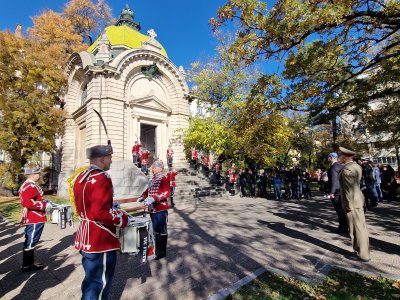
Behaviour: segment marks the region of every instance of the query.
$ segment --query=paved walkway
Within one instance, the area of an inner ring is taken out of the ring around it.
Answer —
[[[176,209],[170,211],[169,222],[168,259],[141,264],[139,256],[119,255],[117,267],[112,289],[111,299],[218,299],[220,295],[224,295],[224,289],[245,278],[250,278],[254,272],[267,269],[286,273],[312,282],[317,281],[335,265],[393,278],[400,278],[400,202],[381,204],[366,215],[370,232],[371,256],[372,260],[368,263],[349,261],[344,256],[351,249],[349,237],[332,233],[336,226],[335,214],[328,199],[323,199],[279,201],[225,196],[221,198],[209,198],[202,200],[187,200],[178,202]],[[23,274],[19,269],[22,258],[23,229],[15,225],[2,221],[0,225],[0,299],[81,299],[80,285],[84,274],[80,261],[80,255],[71,247],[74,228],[60,230],[56,225],[46,224],[42,240],[36,251],[38,260],[49,265],[46,269],[37,273]]]

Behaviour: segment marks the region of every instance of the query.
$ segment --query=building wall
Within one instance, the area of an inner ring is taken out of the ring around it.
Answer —
[[[169,59],[158,53],[150,50],[132,49],[121,53],[109,64],[101,67],[88,63],[88,53],[73,54],[68,64],[68,90],[65,96],[65,109],[68,115],[62,143],[62,162],[59,180],[59,195],[66,195],[67,188],[66,180],[74,170],[89,163],[84,150],[98,144],[107,144],[107,138],[111,140],[114,152],[112,161],[131,161],[131,150],[135,140],[140,137],[140,124],[144,123],[156,126],[157,152],[159,158],[165,160],[166,150],[171,143],[175,153],[174,158],[175,167],[187,166],[184,155],[182,137],[184,130],[188,128],[189,111],[188,94],[188,89],[183,75]],[[142,66],[148,66],[156,63],[162,75],[149,80],[141,71]],[[94,108],[101,114],[108,130],[108,138],[98,116],[94,113]]]

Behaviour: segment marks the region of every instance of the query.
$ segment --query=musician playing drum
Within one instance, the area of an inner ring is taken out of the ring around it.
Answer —
[[[99,145],[87,149],[87,156],[90,160],[90,164],[89,168],[78,175],[75,181],[74,188],[74,199],[80,222],[75,238],[75,248],[80,251],[82,258],[82,264],[85,272],[85,276],[81,286],[82,292],[82,299],[107,299],[109,294],[111,285],[115,270],[117,250],[120,250],[120,243],[116,231],[117,227],[123,228],[129,225],[130,220],[127,214],[113,207],[113,186],[110,178],[106,171],[110,169],[113,151],[111,145]]]
[[[43,269],[45,265],[34,262],[34,247],[39,241],[47,218],[46,217],[45,211],[51,209],[52,205],[44,201],[42,189],[37,184],[40,178],[40,168],[32,168],[26,167],[24,173],[27,179],[22,185],[19,190],[19,195],[23,209],[23,214],[21,222],[21,226],[25,226],[25,240],[23,248],[23,261],[21,270],[24,272],[35,271]]]
[[[155,240],[156,255],[154,259],[158,260],[166,256],[167,239],[168,239],[167,225],[168,209],[169,208],[168,199],[170,195],[170,181],[167,176],[163,176],[164,165],[162,161],[156,159],[151,168],[153,176],[149,182],[148,187],[141,197],[139,197],[138,201],[144,201],[150,212]]]

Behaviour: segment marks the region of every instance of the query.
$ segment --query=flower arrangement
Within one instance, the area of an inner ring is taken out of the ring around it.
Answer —
[[[76,179],[79,174],[89,168],[86,165],[85,167],[81,167],[76,170],[71,175],[68,179],[67,182],[68,180],[69,189],[68,187],[69,201],[73,208],[75,215],[78,215],[77,212],[76,206],[75,205],[73,189],[74,185]]]

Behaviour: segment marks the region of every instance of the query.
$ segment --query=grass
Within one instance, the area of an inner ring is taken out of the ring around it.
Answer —
[[[276,300],[296,299],[305,300],[375,300],[383,300],[400,299],[400,281],[395,281],[380,277],[370,277],[340,269],[335,268],[326,276],[322,282],[315,286],[289,277],[277,275],[268,271],[232,295],[227,299],[236,300],[257,300],[261,299]]]
[[[23,210],[19,197],[0,197],[0,214],[10,221],[11,222],[15,223],[19,223],[20,220],[22,215],[22,210]],[[50,200],[55,203],[60,204],[69,204],[69,203],[68,199],[50,195],[46,195],[45,198],[46,200]]]

